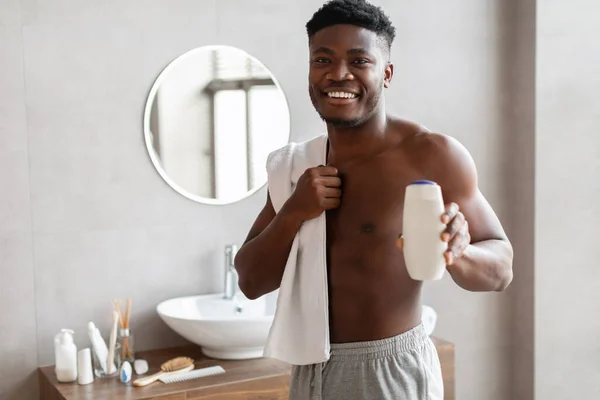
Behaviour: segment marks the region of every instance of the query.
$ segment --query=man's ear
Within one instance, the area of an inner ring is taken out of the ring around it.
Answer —
[[[388,62],[388,63],[384,71],[384,87],[387,88],[389,87],[392,80],[394,68],[394,66],[392,62]]]

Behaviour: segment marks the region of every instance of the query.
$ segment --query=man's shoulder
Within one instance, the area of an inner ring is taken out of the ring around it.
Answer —
[[[388,117],[394,133],[398,135],[401,145],[406,148],[410,148],[411,152],[422,151],[428,154],[432,154],[441,153],[453,150],[457,146],[462,146],[457,140],[446,134],[434,132],[430,130],[422,124],[412,121],[395,117]],[[426,154],[420,154],[421,157]]]
[[[412,135],[408,140],[408,144],[414,151],[418,153],[419,157],[430,161],[434,160],[438,163],[448,163],[468,161],[471,160],[470,154],[464,145],[457,139],[447,134],[423,130]]]
[[[410,138],[409,148],[414,162],[418,169],[431,178],[446,187],[460,187],[464,185],[470,186],[476,184],[477,180],[477,171],[473,158],[465,146],[458,140],[450,135],[436,132],[425,131],[417,134]]]

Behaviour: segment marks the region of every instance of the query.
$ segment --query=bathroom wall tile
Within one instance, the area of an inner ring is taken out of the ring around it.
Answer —
[[[132,297],[132,328],[136,335],[136,346],[141,350],[178,344],[185,342],[161,321],[155,310],[158,303],[169,298],[222,291],[224,268],[223,251],[220,232],[212,227],[219,226],[219,214],[194,226],[171,228],[162,227],[146,229],[93,231],[76,233],[37,234],[35,238],[35,248],[39,360],[44,365],[52,362],[52,337],[62,328],[74,329],[77,347],[89,346],[86,324],[93,320],[108,339],[113,299]]]
[[[37,365],[37,352],[34,290],[33,281],[32,240],[29,195],[29,177],[24,96],[23,60],[20,13],[18,0],[0,0],[0,184],[1,189],[0,204],[0,360],[0,399],[13,400],[38,398],[38,386],[35,373]]]
[[[19,2],[12,0],[0,0],[0,64],[2,68],[0,75],[0,143],[0,181],[2,185],[2,198],[0,202],[0,231],[6,232],[11,231],[26,232],[30,231],[31,227],[29,200],[29,175],[25,110],[24,101],[25,91],[24,86],[22,41],[19,8]]]
[[[250,2],[241,2],[237,0],[222,0],[217,3],[217,29],[219,35],[226,32],[236,32],[248,40],[250,36],[256,41],[268,41],[264,44],[270,45],[270,40],[275,40],[276,36],[285,35],[289,36],[293,35],[298,36],[304,29],[303,22],[306,16],[306,5],[301,2],[282,2],[275,0],[257,0]],[[246,34],[253,27],[253,35]]]
[[[168,2],[102,2],[54,1],[48,4],[37,4],[32,23],[24,28],[25,63],[32,182],[31,192],[35,230],[39,232],[62,232],[83,229],[103,229],[145,227],[186,223],[191,219],[200,219],[210,209],[184,198],[170,188],[156,172],[147,154],[142,131],[142,116],[148,93],[156,77],[169,62],[189,49],[215,42],[214,1],[203,0]]]
[[[6,233],[0,227],[0,357],[2,361],[0,365],[0,399],[12,400],[31,399],[37,398],[37,378],[35,374],[37,366],[37,354],[34,279],[32,257],[31,233]]]
[[[599,3],[593,0],[574,0],[570,2],[568,7],[565,7],[565,3],[559,0],[544,0],[544,2],[538,1],[540,7],[537,7],[538,17],[538,31],[540,36],[551,35],[577,34],[586,37],[594,37],[600,24],[600,13],[595,10]]]
[[[223,240],[229,244],[235,244],[239,246],[243,243],[250,229],[256,218],[266,203],[267,190],[266,185],[253,195],[237,203],[229,205],[223,206],[223,212],[221,229],[222,229]]]
[[[535,284],[535,393],[540,398],[594,398],[600,396],[600,371],[597,367],[598,355],[594,348],[600,328],[600,320],[596,317],[600,296],[600,278],[598,240],[598,196],[600,190],[600,112],[597,105],[600,101],[600,79],[597,72],[600,61],[600,41],[588,32],[575,31],[563,34],[540,36],[537,47],[536,114],[536,170],[535,259],[536,263]],[[600,5],[596,2],[582,13],[575,2],[563,6],[564,13],[580,16],[582,25],[595,22],[600,11]],[[547,13],[550,5],[540,5],[540,25],[561,28],[570,26],[570,19]]]
[[[510,396],[511,378],[510,371],[512,347],[508,346],[499,346],[495,343],[490,345],[478,346],[460,347],[456,353],[457,373],[461,376],[477,376],[477,385],[467,378],[456,380],[456,399],[475,399],[498,400],[517,399]],[[464,369],[465,364],[469,366],[468,370]],[[475,372],[476,370],[476,375],[470,375]]]
[[[470,292],[459,287],[452,279],[448,273],[441,281],[427,282],[424,289],[424,302],[438,311],[438,327],[436,331],[439,336],[451,341],[456,341],[477,346],[490,345],[507,346],[511,344],[510,327],[510,298],[508,293],[486,292]]]

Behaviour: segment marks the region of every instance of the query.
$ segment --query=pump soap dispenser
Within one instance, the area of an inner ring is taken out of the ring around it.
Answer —
[[[55,372],[58,381],[63,383],[76,381],[77,377],[77,349],[73,339],[74,331],[67,329],[62,329],[60,333],[55,336]]]

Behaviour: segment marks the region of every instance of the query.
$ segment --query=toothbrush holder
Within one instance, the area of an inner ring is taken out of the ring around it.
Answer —
[[[94,373],[97,378],[104,378],[117,377],[122,363],[121,352],[121,344],[117,341],[115,345],[113,361],[113,364],[116,368],[109,373],[105,371],[102,365],[107,365],[107,360],[100,361],[96,352],[92,351],[92,358]]]
[[[134,343],[134,337],[129,328],[123,328],[119,329],[119,333],[116,341],[120,344],[121,352],[121,362],[126,361],[130,362],[132,365],[135,360]]]

